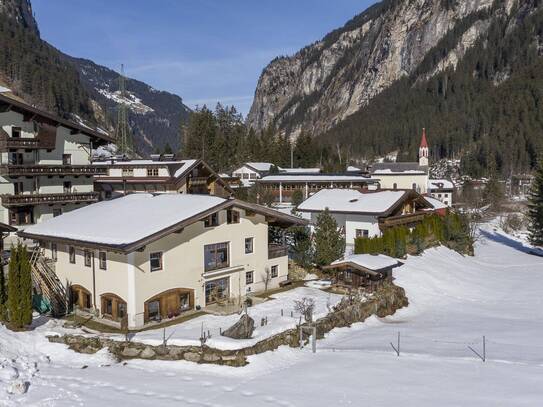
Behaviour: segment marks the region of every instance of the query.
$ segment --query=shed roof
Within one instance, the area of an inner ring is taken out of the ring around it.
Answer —
[[[348,266],[365,271],[367,270],[375,272],[402,264],[392,257],[380,254],[352,254],[333,262],[328,266],[324,267],[327,269],[335,268],[343,266]]]

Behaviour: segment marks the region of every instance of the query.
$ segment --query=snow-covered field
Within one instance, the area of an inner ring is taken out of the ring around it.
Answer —
[[[42,334],[53,326],[45,325],[30,333],[12,333],[0,327],[0,351],[2,364],[9,367],[0,370],[0,404],[34,406],[114,405],[251,406],[269,405],[290,406],[330,406],[334,405],[369,406],[543,406],[543,257],[527,254],[528,249],[519,240],[485,227],[474,258],[464,257],[443,248],[429,250],[422,256],[409,258],[401,268],[395,270],[396,282],[407,290],[411,306],[386,319],[371,318],[365,323],[333,331],[325,340],[318,342],[317,353],[284,347],[276,351],[251,357],[249,366],[237,368],[179,362],[131,361],[125,364],[113,363],[105,351],[91,356],[76,354],[57,344],[49,344]],[[10,395],[4,390],[17,374],[31,383],[26,395]],[[481,352],[483,334],[487,339],[485,364],[468,349],[468,345]],[[401,354],[398,358],[388,343],[396,341],[397,332],[401,332]]]

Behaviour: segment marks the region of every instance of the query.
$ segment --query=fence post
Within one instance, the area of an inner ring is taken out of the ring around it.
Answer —
[[[317,330],[316,325],[313,326],[312,339],[312,352],[315,353],[316,353],[316,345],[317,337],[316,339],[317,334]]]

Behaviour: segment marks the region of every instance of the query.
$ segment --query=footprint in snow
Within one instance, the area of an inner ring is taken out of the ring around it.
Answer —
[[[255,393],[250,391],[242,391],[241,394],[246,397],[251,397],[255,395]]]
[[[201,385],[204,387],[210,387],[214,384],[213,383],[208,381],[205,381],[201,382]]]
[[[235,389],[233,387],[227,386],[222,386],[222,390],[227,392],[231,392]]]

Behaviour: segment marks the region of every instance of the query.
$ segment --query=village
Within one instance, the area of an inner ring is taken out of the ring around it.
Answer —
[[[66,55],[41,38],[29,0],[0,0],[0,35],[12,35],[0,59],[0,406],[192,405],[201,407],[378,405],[449,406],[538,406],[543,400],[541,327],[543,278],[543,164],[532,105],[525,101],[540,91],[535,85],[519,95],[519,65],[536,57],[513,49],[543,25],[540,3],[512,5],[495,2],[368,2],[366,11],[291,56],[277,56],[262,70],[253,95],[203,98],[208,82],[242,88],[222,63],[239,67],[250,62],[228,60],[225,45],[227,28],[202,20],[202,29],[214,31],[215,41],[203,36],[198,48],[224,48],[192,66],[185,60],[131,59],[130,75],[83,58]],[[167,42],[180,25],[193,30],[188,3],[182,8],[174,3],[152,9],[134,3],[134,25],[144,12]],[[193,101],[161,89],[161,80],[170,75],[193,92]],[[220,64],[220,73],[192,83],[182,75],[199,73]],[[505,85],[521,113],[502,106]],[[31,59],[17,55],[17,48],[36,48]],[[245,59],[270,59],[259,47]],[[19,57],[28,72],[6,62]],[[153,82],[141,80],[147,71],[154,72]],[[315,5],[323,14],[329,5]]]

